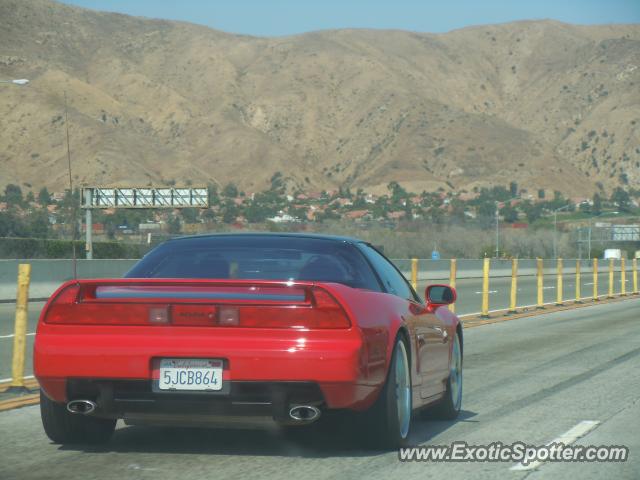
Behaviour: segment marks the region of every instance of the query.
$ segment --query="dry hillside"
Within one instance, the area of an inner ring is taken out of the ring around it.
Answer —
[[[640,184],[640,25],[576,26],[546,20],[467,28],[439,35],[396,31],[348,30],[315,32],[292,37],[260,38],[228,34],[196,25],[91,11],[44,0],[0,0],[0,78],[30,78],[29,87],[0,84],[0,185],[11,183],[62,190],[67,181],[63,107],[65,90],[69,99],[69,119],[75,180],[79,184],[219,183],[235,182],[248,192],[265,188],[273,172],[280,171],[304,191],[347,186],[379,192],[393,179],[415,191],[443,188],[466,189],[516,180],[521,187],[556,189],[572,195],[590,195],[601,184],[607,192],[621,183]]]

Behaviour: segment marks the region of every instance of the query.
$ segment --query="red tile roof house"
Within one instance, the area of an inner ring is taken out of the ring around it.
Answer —
[[[367,210],[355,210],[353,211],[347,212],[345,215],[346,218],[353,220],[360,219],[370,214],[371,213]]]

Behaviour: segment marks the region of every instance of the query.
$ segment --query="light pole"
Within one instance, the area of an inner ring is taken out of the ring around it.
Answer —
[[[23,86],[28,84],[30,80],[26,79],[15,79],[13,80],[0,80],[0,83],[5,83],[18,85]]]
[[[572,204],[568,204],[564,206],[554,210],[554,226],[553,245],[554,259],[557,259],[557,213],[570,207],[571,205]]]

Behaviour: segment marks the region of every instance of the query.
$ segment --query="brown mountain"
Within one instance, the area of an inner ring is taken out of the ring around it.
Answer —
[[[414,191],[444,187],[458,190],[517,181],[521,187],[556,189],[572,195],[589,195],[601,185],[608,191],[622,183],[640,185],[640,25],[576,26],[550,21],[530,21],[468,28],[438,35],[397,31],[349,30],[315,32],[292,37],[260,38],[230,34],[195,25],[91,11],[44,0],[0,0],[0,79],[30,78],[29,87],[0,84],[0,184],[15,183],[61,190],[67,185],[64,114],[64,91],[68,94],[70,131],[74,176],[77,184],[219,183],[235,182],[248,192],[265,188],[273,172],[282,171],[292,185],[309,191],[344,186],[380,191],[393,179]]]

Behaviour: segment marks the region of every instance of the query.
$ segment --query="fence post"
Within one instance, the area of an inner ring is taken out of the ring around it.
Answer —
[[[30,281],[31,264],[20,264],[18,270],[18,275],[14,335],[12,365],[12,380],[10,388],[20,390],[25,389],[24,380],[24,370],[26,347],[26,334],[28,315],[28,293]]]
[[[626,270],[625,259],[622,255],[620,264],[621,266],[621,273],[620,277],[621,281],[621,289],[620,293],[621,297],[626,295]]]
[[[411,283],[415,291],[416,290],[417,292],[418,265],[418,259],[416,258],[412,258],[411,261]]]
[[[544,280],[543,259],[537,257],[537,308],[544,308],[544,297],[543,292]]]
[[[635,257],[632,261],[632,268],[633,288],[633,292],[634,294],[638,294],[638,277],[637,264],[637,260]]]
[[[450,262],[450,277],[449,281],[451,288],[452,286],[455,290],[456,283],[457,267],[457,263],[456,259],[451,259]],[[455,312],[455,304],[453,303],[449,305],[449,309],[451,312]]]
[[[614,264],[615,260],[611,257],[609,260],[609,277],[608,294],[608,298],[612,298],[613,297],[614,287]]]
[[[518,259],[513,258],[512,261],[511,283],[510,302],[510,306],[509,313],[515,313],[517,309],[517,286],[518,264]]]
[[[563,261],[560,257],[557,260],[557,284],[556,288],[557,292],[556,299],[556,305],[562,305],[563,301]]]
[[[483,267],[483,272],[482,295],[482,306],[481,317],[489,317],[489,280],[490,262],[490,258],[484,258]]]
[[[580,260],[576,260],[576,264],[575,283],[576,281],[575,290],[575,301],[576,303],[580,303],[581,299],[581,262]]]
[[[593,301],[598,301],[598,258],[593,258],[592,268],[593,272]]]

